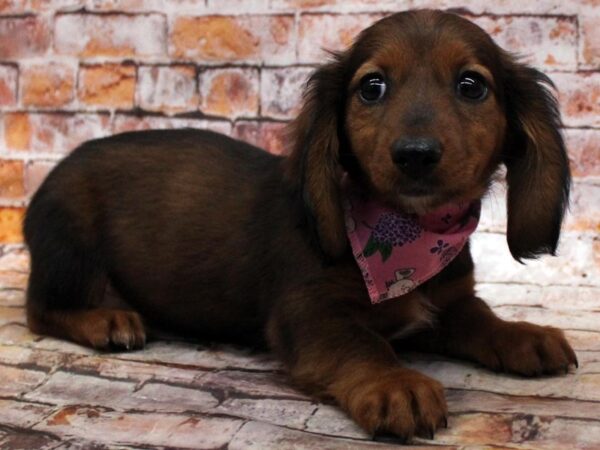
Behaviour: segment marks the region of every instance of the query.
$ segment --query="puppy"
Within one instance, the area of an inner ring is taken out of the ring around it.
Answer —
[[[446,421],[447,411],[442,384],[402,365],[389,341],[392,337],[408,349],[435,352],[475,361],[491,369],[527,376],[563,373],[578,360],[559,329],[500,320],[474,292],[473,266],[466,235],[451,247],[442,239],[396,258],[392,253],[409,245],[424,228],[414,228],[422,218],[449,205],[469,205],[457,229],[470,223],[498,168],[506,165],[509,250],[517,261],[555,251],[569,191],[570,176],[556,100],[547,89],[550,79],[501,50],[483,30],[461,17],[440,11],[420,10],[390,15],[362,32],[352,46],[311,75],[300,116],[291,124],[293,148],[289,157],[276,157],[248,144],[215,133],[191,129],[126,133],[84,143],[54,169],[30,202],[23,229],[32,258],[27,297],[28,326],[35,332],[60,337],[99,349],[143,347],[146,323],[189,336],[269,346],[287,366],[294,381],[312,394],[330,396],[367,431],[392,433],[406,440],[415,435],[430,437]],[[367,259],[408,261],[383,288],[369,278],[377,272]],[[351,217],[360,205],[388,212],[381,225]],[[100,306],[107,286],[115,290],[135,311]],[[441,259],[432,275],[419,281],[402,279],[439,254]],[[373,232],[364,250],[348,236],[365,222]],[[394,288],[377,298],[377,292],[395,281]]]

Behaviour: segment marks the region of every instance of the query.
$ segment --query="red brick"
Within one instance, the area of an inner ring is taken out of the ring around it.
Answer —
[[[164,17],[158,14],[136,15],[112,14],[65,14],[57,16],[55,20],[55,49],[58,53],[88,57],[94,57],[99,56],[125,58],[123,57],[161,56],[165,54],[166,36],[166,22]]]
[[[70,404],[75,398],[80,404],[93,405],[115,406],[131,405],[130,399],[135,387],[135,383],[117,380],[111,380],[99,377],[68,373],[63,371],[57,371],[39,388],[35,391],[25,395],[26,399],[42,402],[49,402],[61,405]]]
[[[274,154],[286,154],[290,151],[289,144],[289,139],[286,139],[285,123],[277,122],[270,122],[240,121],[235,124],[233,133],[235,137],[264,149]]]
[[[58,63],[50,62],[45,64],[25,65],[21,65],[21,101],[23,105],[28,106],[55,107],[63,106],[68,104],[74,99],[75,73],[75,68],[69,65]]]
[[[22,232],[22,220],[24,216],[25,208],[7,207],[0,207],[0,244],[13,243],[19,243],[23,241]]]
[[[46,373],[41,371],[20,369],[16,367],[4,366],[0,366],[0,395],[7,397],[10,396],[15,396],[29,391],[42,381],[46,375]]]
[[[584,183],[574,183],[571,194],[569,214],[567,216],[565,223],[566,230],[584,233],[591,233],[596,236],[600,236],[600,200],[600,185]]]
[[[600,69],[600,14],[597,10],[597,14],[581,14],[579,17],[581,50],[580,67],[588,69],[596,70]]]
[[[13,150],[26,150],[34,152],[46,152],[62,154],[66,154],[84,141],[103,136],[109,133],[109,116],[105,114],[88,114],[48,113],[11,113],[3,115],[5,146]]]
[[[53,407],[49,406],[30,403],[7,399],[0,399],[0,422],[7,425],[11,425],[17,427],[28,427],[42,420],[52,412]]]
[[[135,130],[158,129],[188,128],[207,129],[225,134],[231,133],[231,124],[223,120],[213,120],[182,118],[149,116],[127,115],[118,114],[115,118],[113,131],[116,133]]]
[[[429,3],[434,3],[436,0],[419,0],[418,4],[417,2],[399,4],[397,0],[362,0],[358,1],[338,0],[271,0],[270,5],[271,9],[284,12],[291,11],[298,11],[316,13],[329,12],[337,14],[340,13],[346,14],[370,12],[378,13],[385,12],[390,14],[414,7],[417,8],[427,8]]]
[[[12,307],[17,306],[22,307],[24,303],[24,296],[23,292],[17,289],[5,289],[1,291],[0,298],[0,306],[7,306]],[[0,343],[8,343],[5,339],[8,335],[9,338],[13,333],[6,327],[11,327],[10,323],[9,325],[5,326],[0,329]],[[4,288],[3,278],[5,278],[6,272],[0,272],[0,285]]]
[[[37,190],[50,171],[55,167],[56,163],[45,162],[39,161],[34,161],[29,163],[25,167],[25,173],[24,178],[25,189],[28,196],[33,195]]]
[[[476,14],[509,15],[544,15],[548,14],[557,15],[569,15],[576,14],[580,9],[581,0],[566,1],[562,0],[540,0],[536,1],[510,0],[505,0],[493,2],[482,0],[463,0],[459,3],[454,0],[419,0],[419,8],[426,8],[447,9],[458,8],[466,10]]]
[[[453,442],[452,435],[461,436],[462,442],[475,443],[486,441],[484,442],[510,443],[513,439],[512,431],[513,421],[511,416],[499,414],[493,415],[478,413],[470,413],[451,418],[448,423],[451,428],[450,435],[445,437],[445,442]]]
[[[129,360],[130,354],[122,356],[128,360],[109,358],[104,356],[95,354],[94,355],[80,358],[71,363],[67,368],[69,370],[91,372],[106,378],[113,378],[131,380],[138,382],[145,382],[149,380],[183,384],[191,384],[198,376],[198,370],[192,370],[186,367],[171,367],[164,365],[154,364],[149,357],[148,362],[138,362]],[[144,353],[148,347],[147,347],[140,353]]]
[[[235,392],[241,396],[260,396],[276,398],[284,398],[310,401],[310,398],[298,390],[289,383],[289,379],[282,375],[270,372],[251,372],[231,370],[224,370],[216,372],[209,372],[194,383],[198,388],[206,390],[218,389],[233,393]]]
[[[303,14],[300,19],[299,40],[298,50],[299,54],[299,61],[305,63],[322,63],[329,58],[327,51],[336,51],[343,50],[349,47],[359,32],[381,18],[383,14],[365,14],[343,15],[321,14]]]
[[[422,0],[399,3],[398,0],[357,0],[353,1],[343,0],[271,0],[269,8],[279,11],[295,11],[299,10],[318,13],[325,12],[342,13],[346,14],[360,12],[385,12],[390,14],[411,8],[446,9],[459,9],[478,14],[488,13],[493,14],[545,14],[549,13],[554,14],[564,13],[573,14],[578,11],[577,1],[551,0],[543,0],[536,2],[525,2],[521,0],[503,0],[499,2],[491,2],[483,0],[464,0],[459,3],[454,0]]]
[[[180,59],[189,59],[206,62],[267,62],[273,64],[288,64],[294,60],[294,43],[293,36],[294,26],[293,15],[285,16],[229,16],[177,17],[170,28],[169,45],[169,52],[171,56]]]
[[[50,417],[34,426],[34,429],[46,431],[60,435],[65,434],[75,437],[93,440],[94,442],[135,446],[139,443],[152,446],[164,446],[182,448],[224,448],[244,422],[242,420],[225,418],[197,416],[186,414],[137,413],[133,412],[124,413],[96,408],[76,406],[67,406]]]
[[[51,351],[49,352],[59,355],[67,355],[71,360],[71,357],[86,356],[93,354],[97,354],[95,350],[90,348],[79,345],[67,340],[51,338],[46,337],[36,342],[35,348]]]
[[[5,65],[0,65],[0,107],[10,107],[15,105],[17,96],[17,82],[18,72],[16,67]]]
[[[249,116],[255,116],[258,112],[259,101],[258,94],[259,77],[257,69],[232,68],[230,69],[209,69],[202,72],[199,79],[200,95],[200,109],[204,114],[230,117]]]
[[[512,259],[506,243],[506,237],[499,233],[492,233],[478,232],[471,237],[473,257],[476,267],[478,282],[505,283],[531,283],[540,286],[549,286],[554,283],[567,284],[575,286],[583,284],[600,285],[600,246],[592,238],[575,233],[564,233],[561,237],[557,258],[545,257],[540,262],[528,261],[525,270],[523,266]],[[581,317],[581,320],[593,321],[594,317]],[[577,328],[575,323],[564,328]],[[565,316],[564,323],[568,320]]]
[[[347,414],[339,408],[335,406],[320,404],[314,414],[306,422],[306,431],[323,434],[360,439],[367,437],[367,433],[355,422],[349,418]]]
[[[322,448],[332,450],[350,449],[355,450],[366,450],[391,449],[397,447],[394,445],[387,445],[373,442],[365,433],[359,437],[365,440],[352,439],[353,440],[320,434],[304,433],[299,430],[276,426],[268,423],[256,421],[246,422],[229,444],[229,448],[234,449],[272,450],[287,449],[317,449]],[[433,448],[422,446],[423,450]]]
[[[0,327],[9,324],[14,323],[25,324],[25,312],[24,308],[16,307],[8,307],[0,306]],[[4,278],[4,274],[0,273],[0,277]],[[0,359],[1,360],[4,356],[4,351]],[[0,220],[0,229],[1,227],[1,218]],[[12,287],[9,283],[8,287]]]
[[[17,302],[19,301],[17,294],[20,292],[22,297],[29,277],[29,272],[8,271],[4,270],[0,272],[0,285],[3,289],[12,290],[17,298],[13,298],[12,301]],[[0,313],[0,326],[9,323],[16,323],[25,324],[25,313],[22,307],[17,308],[12,305],[7,305],[11,307],[3,309]],[[21,244],[23,240],[20,229],[24,211],[19,211],[14,224],[14,239],[2,241],[4,234],[2,221],[3,214],[0,210],[0,243],[7,244]],[[4,292],[1,293],[4,297]],[[9,299],[7,303],[11,301]]]
[[[256,14],[264,12],[271,12],[272,8],[270,4],[271,0],[254,0],[250,1],[246,0],[207,0],[207,12],[223,15],[221,14]]]
[[[4,289],[17,290],[24,290],[27,284],[28,274],[27,272],[9,271],[4,270],[0,272],[0,286]],[[0,315],[0,322],[5,323],[16,322],[18,320],[24,324],[24,314],[22,309],[14,308],[10,308],[5,311],[9,311],[9,315],[5,316],[3,311]],[[19,212],[20,216],[17,216],[14,221],[14,225],[8,225],[7,228],[11,226],[15,227],[13,231],[15,238],[9,241],[5,241],[4,243],[21,243],[23,239],[20,233],[20,229],[22,216],[22,212]],[[2,242],[3,231],[2,218],[2,212],[0,212],[0,242]]]
[[[0,60],[11,59],[44,55],[51,45],[51,34],[47,23],[42,19],[36,16],[31,16],[20,18],[0,18]]]
[[[55,450],[61,443],[60,439],[55,436],[48,434],[35,433],[35,434],[21,428],[14,429],[16,430],[11,430],[5,438],[0,438],[0,448],[7,449],[25,449],[48,450]]]
[[[0,14],[21,14],[27,11],[26,6],[26,0],[0,0]]]
[[[487,31],[500,46],[509,51],[524,55],[523,61],[548,70],[575,70],[577,66],[577,27],[575,19],[570,17],[562,17],[492,16],[471,17],[466,16]]]
[[[526,2],[519,0],[504,0],[501,2],[487,2],[484,0],[466,0],[463,5],[471,11],[477,13],[482,13],[512,15],[551,15],[560,16],[575,15],[586,9],[585,3],[589,4],[598,0],[576,0],[572,1],[554,0],[541,0],[537,2]],[[451,0],[442,0],[446,8],[457,7]]]
[[[0,363],[5,365],[20,366],[30,366],[34,365],[43,371],[48,371],[56,366],[64,364],[71,358],[71,355],[34,348],[20,347],[9,345],[0,345]],[[14,308],[22,311],[21,314],[24,318],[23,308]]]
[[[149,364],[159,361],[175,367],[190,370],[197,370],[196,379],[208,370],[212,371],[224,369],[235,369],[270,372],[268,371],[282,371],[281,364],[274,360],[272,356],[267,354],[255,355],[243,350],[235,351],[229,348],[199,348],[195,345],[187,343],[162,341],[148,343],[143,352],[129,353],[124,357],[130,362],[135,361],[145,362]],[[169,366],[168,370],[174,368]]]
[[[501,411],[505,413],[518,414],[523,412],[523,404],[519,404],[519,401],[515,402],[515,398],[509,395],[500,395],[486,392],[457,389],[445,392],[449,410],[456,414],[472,413],[474,404],[479,405],[478,411],[487,412]],[[543,416],[562,416],[568,410],[568,417],[573,419],[578,418],[584,419],[593,417],[597,419],[600,412],[594,402],[580,402],[568,399],[531,397],[526,399],[528,413]],[[531,286],[525,286],[523,290],[521,286],[515,286],[515,290],[508,290],[514,295],[521,295],[527,288],[530,292],[536,289]],[[575,343],[570,337],[578,338],[583,332],[565,330],[570,344]],[[569,288],[562,288],[557,290],[562,292],[563,296],[569,296]],[[506,286],[500,286],[498,292]]]
[[[358,12],[386,12],[393,13],[412,8],[420,8],[467,11],[473,14],[512,15],[575,15],[589,10],[593,11],[598,5],[597,0],[540,0],[535,2],[519,0],[504,0],[493,2],[482,0],[463,0],[459,3],[455,0],[431,0],[405,1],[400,3],[396,0],[271,0],[268,7],[272,10],[285,12],[299,10],[313,12],[353,13]],[[211,0],[216,4],[220,0]],[[228,0],[232,2],[236,0]]]
[[[343,0],[274,0],[273,4],[275,7],[297,9],[308,10],[319,9],[325,7],[329,7],[338,5],[342,3],[350,4],[350,2]],[[367,1],[361,3],[373,3],[367,0]],[[353,5],[350,7],[355,7],[359,5]]]
[[[80,9],[86,6],[86,0],[0,0],[0,14],[19,14],[32,13],[47,12],[66,11]]]
[[[140,389],[133,393],[128,402],[134,409],[143,409],[157,411],[182,412],[189,411],[205,412],[212,409],[220,403],[214,396],[207,392],[191,387],[190,388],[175,386],[154,382],[148,382]]]
[[[83,66],[80,70],[79,77],[78,96],[81,103],[92,106],[127,109],[134,107],[136,76],[136,68],[132,65],[105,64],[103,65]]]
[[[138,69],[138,92],[139,106],[144,109],[153,111],[176,112],[196,110],[198,105],[197,83],[196,78],[196,69],[192,66],[143,66]]]
[[[567,339],[572,346],[574,350],[578,351],[580,350],[593,352],[600,351],[600,337],[598,333],[593,331],[575,330],[564,330],[566,335]],[[596,300],[599,295],[596,295]]]
[[[31,138],[31,134],[32,132],[28,114],[24,113],[16,113],[12,114],[8,114],[4,115],[4,124],[3,122],[5,144],[9,149],[24,150],[28,148]]]
[[[12,249],[9,251],[5,251],[0,257],[0,273],[3,273],[7,271],[12,272],[16,272],[26,274],[29,272],[29,252],[24,249]]]
[[[219,413],[228,414],[253,420],[275,424],[298,429],[304,429],[305,424],[317,407],[312,401],[304,401],[281,399],[275,399],[263,398],[258,401],[254,398],[229,398],[219,405],[213,412]],[[350,421],[347,415],[345,420]]]
[[[5,198],[18,198],[24,195],[23,162],[21,161],[4,160],[0,159],[0,197]]]
[[[566,139],[573,175],[577,177],[600,177],[600,130],[594,129],[566,129],[564,134]]]
[[[305,88],[306,82],[309,76],[315,70],[310,68],[293,68],[271,69],[262,69],[261,74],[261,115],[264,116],[282,119],[289,119],[295,117],[299,111],[302,101],[302,94]]]
[[[587,126],[596,127],[600,126],[600,73],[583,72],[581,73],[556,73],[551,76],[557,87],[559,94],[560,104],[564,122],[566,126],[575,127]]]
[[[171,8],[183,9],[187,12],[195,12],[202,13],[206,11],[205,2],[196,0],[88,0],[86,4],[87,9],[92,11],[107,12],[125,12],[129,13],[134,12],[167,11]]]

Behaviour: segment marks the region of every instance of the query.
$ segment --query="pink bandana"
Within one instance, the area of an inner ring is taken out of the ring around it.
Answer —
[[[456,204],[448,204],[432,212],[422,216],[404,214],[370,200],[366,200],[353,193],[349,193],[344,208],[347,233],[350,240],[354,256],[361,270],[372,303],[374,304],[406,294],[438,273],[457,256],[478,224],[480,209],[480,202]]]

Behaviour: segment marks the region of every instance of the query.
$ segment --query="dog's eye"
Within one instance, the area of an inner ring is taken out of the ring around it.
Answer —
[[[457,85],[457,91],[460,96],[470,100],[481,101],[487,96],[488,90],[484,77],[479,73],[472,71],[466,71],[460,75]]]
[[[364,76],[361,80],[359,94],[362,101],[368,104],[372,104],[377,102],[382,99],[386,91],[386,84],[383,76],[377,73],[371,73]]]

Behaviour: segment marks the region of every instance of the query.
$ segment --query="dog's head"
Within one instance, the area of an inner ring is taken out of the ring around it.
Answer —
[[[560,119],[556,101],[548,89],[551,81],[540,72],[520,63],[497,46],[481,28],[457,15],[437,11],[421,10],[396,14],[381,20],[361,33],[351,48],[334,56],[333,61],[317,70],[310,78],[303,108],[292,126],[295,146],[288,161],[288,176],[297,181],[315,226],[321,247],[328,255],[335,257],[345,250],[346,240],[340,203],[340,182],[344,171],[378,200],[408,212],[422,213],[448,202],[481,198],[488,188],[493,175],[501,163],[506,164],[508,191],[508,243],[513,256],[518,259],[554,252],[568,196],[570,179],[566,151],[559,131]]]

